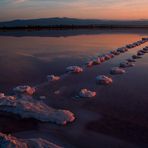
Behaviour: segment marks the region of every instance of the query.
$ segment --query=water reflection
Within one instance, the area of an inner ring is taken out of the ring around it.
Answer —
[[[141,34],[129,33],[131,34],[119,33],[108,33],[103,34],[97,34],[81,35],[65,37],[20,37],[0,36],[0,68],[1,66],[0,75],[0,88],[2,91],[6,91],[19,84],[34,84],[39,83],[46,80],[46,74],[60,74],[64,72],[66,67],[72,65],[77,65],[81,64],[88,59],[94,56],[104,53],[111,50],[133,42],[139,40],[142,36]]]

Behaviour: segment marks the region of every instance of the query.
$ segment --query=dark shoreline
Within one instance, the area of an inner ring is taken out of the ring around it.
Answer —
[[[38,26],[15,26],[17,27],[13,26],[11,27],[7,26],[9,27],[6,26],[0,27],[0,31],[15,30],[75,30],[79,29],[77,30],[82,29],[95,29],[93,30],[98,29],[148,29],[148,26],[133,26],[135,25],[130,26],[122,25],[124,26],[120,25],[63,25],[47,26],[40,26],[36,25]]]

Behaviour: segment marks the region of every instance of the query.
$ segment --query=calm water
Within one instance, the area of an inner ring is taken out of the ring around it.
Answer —
[[[148,43],[146,43],[114,58],[98,66],[86,69],[81,75],[71,75],[65,79],[52,84],[49,86],[40,86],[39,91],[41,95],[47,95],[48,99],[45,102],[53,107],[69,109],[75,113],[77,118],[75,123],[67,127],[62,129],[58,126],[52,128],[52,124],[40,124],[36,130],[36,134],[42,134],[47,135],[48,129],[60,137],[61,133],[62,133],[66,140],[76,146],[87,147],[89,143],[95,147],[100,143],[104,144],[109,142],[108,139],[110,137],[116,138],[116,140],[123,140],[122,143],[127,142],[137,145],[140,148],[148,148],[148,112],[147,108],[148,104],[148,54],[144,55],[142,59],[137,60],[135,67],[128,68],[126,74],[118,76],[113,76],[114,85],[108,86],[98,86],[95,82],[95,77],[99,74],[109,74],[109,70],[114,66],[118,66],[120,62],[130,57],[140,49],[148,45]],[[39,84],[46,81],[46,75],[51,74],[60,74],[64,73],[67,66],[76,65],[83,65],[87,60],[100,54],[102,54],[117,48],[136,41],[148,36],[148,31],[130,31],[132,30],[118,31],[102,30],[91,33],[91,31],[79,32],[62,31],[54,33],[48,32],[19,32],[4,33],[0,34],[0,68],[1,66],[0,75],[0,91],[8,92],[15,86],[25,84],[31,84],[29,85]],[[85,100],[76,101],[74,98],[75,94],[82,88],[88,88],[97,92],[97,96],[91,100]],[[108,142],[101,142],[100,137],[101,133],[103,136]],[[56,90],[60,90],[62,94],[58,95],[53,94]],[[15,126],[22,125],[10,119],[9,120],[13,121]],[[101,118],[93,117],[93,114],[97,114]],[[82,132],[78,127],[82,124],[83,126]],[[90,136],[90,131],[95,133],[95,136]],[[5,125],[6,120],[4,119],[2,125]],[[21,127],[21,131],[25,130]],[[38,128],[42,128],[41,132]],[[25,128],[30,129],[30,126]]]
[[[61,35],[55,37],[51,37],[52,35],[46,33],[45,37],[40,35],[31,36],[30,32],[28,36],[22,33],[22,36],[20,37],[21,34],[17,33],[20,36],[16,36],[15,32],[10,35],[8,33],[0,35],[0,68],[1,66],[0,75],[0,91],[6,91],[11,90],[14,86],[22,84],[36,84],[42,82],[46,80],[46,74],[59,74],[64,73],[67,66],[74,65],[80,65],[92,57],[93,57],[119,47],[120,47],[138,40],[142,37],[148,35],[143,33],[137,32],[138,33],[133,32],[128,33],[128,31],[125,33],[117,31],[112,32],[108,31],[104,31],[103,33],[99,33],[91,34],[90,31],[87,35],[87,32],[74,35],[72,34],[69,35],[67,30],[63,34],[68,34],[66,37]],[[34,34],[34,32],[31,33]]]

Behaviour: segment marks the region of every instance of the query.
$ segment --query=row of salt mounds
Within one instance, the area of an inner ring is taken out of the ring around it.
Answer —
[[[66,71],[69,72],[75,73],[79,73],[83,72],[83,68],[82,68],[78,66],[70,66],[66,68]]]
[[[121,53],[127,52],[129,50],[127,49],[133,48],[142,44],[146,42],[147,38],[144,38],[141,40],[128,45],[125,46],[127,47],[122,47],[112,51],[109,53],[99,56],[97,57],[99,58],[96,58],[92,60],[91,60],[86,63],[87,67],[92,67],[93,65],[97,65],[101,64],[101,63],[106,61],[114,57],[115,56],[120,54]]]
[[[40,138],[32,139],[20,139],[10,135],[5,135],[7,134],[0,133],[0,147],[3,148],[61,148],[61,147],[50,142],[46,140]]]
[[[25,86],[18,86],[13,89],[13,91],[15,91],[17,93],[24,93],[28,95],[33,95],[35,92],[36,91],[35,88],[27,85],[23,85]]]
[[[113,67],[110,72],[112,75],[123,74],[126,72],[124,69],[117,67]]]
[[[60,77],[59,76],[51,75],[47,75],[47,78],[49,82],[52,81],[56,81],[60,80]]]
[[[86,63],[87,67],[90,67],[94,65],[98,65],[114,57],[115,55],[112,53],[108,53],[103,55],[97,57],[97,58],[94,59],[89,61]]]
[[[83,98],[91,98],[96,96],[96,92],[95,91],[91,91],[86,89],[81,89],[80,93],[79,91],[79,96]]]
[[[18,115],[23,118],[32,118],[45,122],[52,122],[58,124],[64,125],[68,122],[73,122],[75,118],[73,113],[67,110],[57,110],[52,108],[48,106],[44,103],[40,101],[35,100],[31,97],[28,98],[28,96],[24,96],[21,98],[20,98],[13,96],[6,96],[2,93],[1,92],[0,99],[0,111],[7,112]]]
[[[134,59],[138,59],[143,58],[140,56],[142,56],[146,53],[148,53],[148,46],[144,47],[141,51],[140,49],[137,53],[137,55],[133,55],[132,58]]]
[[[98,84],[108,85],[113,83],[113,82],[112,78],[108,77],[104,75],[100,75],[96,77],[96,80]]]

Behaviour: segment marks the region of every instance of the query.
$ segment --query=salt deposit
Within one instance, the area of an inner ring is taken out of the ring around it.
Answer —
[[[120,67],[125,68],[129,67],[133,67],[135,64],[131,62],[126,61],[121,63],[120,62]]]
[[[105,57],[103,56],[99,56],[101,63],[104,62],[105,62]]]
[[[3,148],[34,148],[32,147],[37,148],[61,148],[61,147],[50,142],[44,139],[39,138],[29,139],[22,139],[14,137],[15,136],[8,135],[1,133],[0,134],[0,147]]]
[[[143,41],[148,41],[148,38],[142,38]]]
[[[115,50],[110,52],[112,53],[110,54],[118,55],[121,53]]]
[[[0,98],[1,98],[5,96],[4,93],[0,93]]]
[[[91,98],[96,96],[96,92],[95,91],[91,91],[86,89],[81,89],[80,93],[79,91],[79,96],[83,98]]]
[[[129,50],[125,47],[120,47],[122,48],[118,48],[117,51],[118,52],[123,53]]]
[[[35,88],[33,87],[27,86],[29,85],[25,85],[23,86],[18,86],[15,88],[13,90],[18,93],[25,93],[29,95],[33,95],[35,92]]]
[[[101,61],[99,57],[93,60],[93,65],[96,65],[101,64]]]
[[[82,68],[78,66],[70,66],[65,69],[69,72],[75,73],[79,73],[83,72],[83,68]]]
[[[112,78],[102,75],[100,75],[96,77],[96,79],[97,83],[107,85],[112,84],[113,81]]]
[[[92,67],[93,65],[93,61],[89,61],[86,63],[87,67]]]
[[[132,58],[127,59],[128,62],[136,62],[136,60]]]
[[[138,59],[143,57],[137,55],[133,55],[132,58],[134,59]]]
[[[14,96],[4,96],[0,97],[0,111],[7,112],[18,115],[22,118],[32,118],[45,122],[53,122],[53,123],[65,125],[67,122],[71,122],[74,121],[75,118],[73,113],[67,110],[61,110],[55,109],[46,105],[46,104],[41,101],[38,101],[32,98],[23,96],[23,98],[18,98]]]
[[[48,81],[56,81],[60,80],[60,77],[58,76],[52,75],[48,75],[47,77]]]
[[[124,74],[126,71],[124,69],[117,67],[115,67],[111,69],[110,73],[113,74]]]
[[[138,56],[144,55],[144,51],[143,53],[140,49],[137,53]]]

